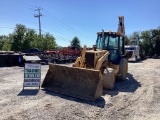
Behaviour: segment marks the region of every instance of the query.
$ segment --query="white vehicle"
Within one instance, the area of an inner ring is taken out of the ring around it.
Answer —
[[[132,57],[128,59],[130,60],[127,61],[135,61],[140,60],[140,47],[137,45],[129,45],[125,46],[125,48],[126,52],[128,52],[132,51]]]

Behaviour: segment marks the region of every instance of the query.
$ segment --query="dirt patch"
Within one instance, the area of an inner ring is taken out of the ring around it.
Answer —
[[[30,119],[39,120],[62,120],[66,119],[73,120],[94,119],[109,120],[125,119],[140,120],[158,120],[160,117],[160,82],[160,63],[159,59],[148,59],[144,61],[134,62],[130,62],[129,65],[127,80],[122,82],[116,82],[115,86],[113,90],[104,90],[104,95],[99,99],[94,102],[90,102],[82,100],[52,92],[43,90],[36,90],[39,88],[26,88],[23,92],[23,78],[24,72],[22,67],[10,67],[0,68],[0,119],[13,120],[32,120]],[[41,67],[42,69],[42,82],[47,72],[49,66],[45,65]]]

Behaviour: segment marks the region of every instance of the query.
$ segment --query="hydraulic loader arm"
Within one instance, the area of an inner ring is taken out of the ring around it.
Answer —
[[[125,35],[125,31],[124,22],[124,16],[119,16],[119,22],[118,29],[117,33],[118,33],[123,36]]]
[[[77,67],[84,68],[85,66],[84,61],[85,63],[85,58],[86,50],[86,46],[85,44],[81,53],[81,57],[78,57],[74,64],[73,63],[73,67]]]
[[[95,69],[98,70],[100,70],[101,67],[106,67],[105,63],[106,64],[105,62],[109,61],[108,60],[109,51],[103,55],[97,62],[96,67]]]

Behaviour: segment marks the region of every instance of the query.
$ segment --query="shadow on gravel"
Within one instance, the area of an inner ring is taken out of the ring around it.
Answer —
[[[25,89],[21,91],[18,95],[19,96],[33,96],[38,94],[39,90],[40,89]]]
[[[61,94],[51,91],[43,89],[40,89],[46,92],[46,94],[52,95],[53,96],[57,96],[62,98],[65,99],[72,101],[79,102],[80,103],[87,104],[95,106],[102,108],[104,108],[105,104],[105,102],[104,98],[101,97],[95,101],[89,101],[85,100],[72,97]]]
[[[128,61],[128,63],[143,63],[144,60],[139,60],[137,61]]]
[[[104,90],[104,94],[108,94],[112,96],[114,96],[118,95],[119,92],[130,92],[134,93],[140,86],[141,88],[141,84],[135,79],[134,78],[132,74],[128,73],[127,75],[127,79],[124,81],[116,81],[115,86],[113,90]]]
[[[142,63],[149,58],[146,58],[146,59],[134,61],[128,61],[128,63]]]

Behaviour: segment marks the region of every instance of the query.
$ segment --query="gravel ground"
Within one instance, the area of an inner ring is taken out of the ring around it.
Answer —
[[[38,88],[26,88],[23,92],[23,85],[24,68],[20,67],[10,67],[0,68],[0,120],[62,120],[66,119],[69,120],[95,119],[102,120],[119,120],[123,119],[130,120],[159,120],[160,116],[159,111],[160,113],[160,59],[146,59],[148,60],[137,62],[130,62],[129,65],[127,80],[122,82],[116,82],[113,90],[104,90],[104,94],[101,98],[94,102],[90,102],[70,97],[52,92],[46,91],[42,89],[38,92]],[[47,65],[42,67],[42,82],[48,69]]]

